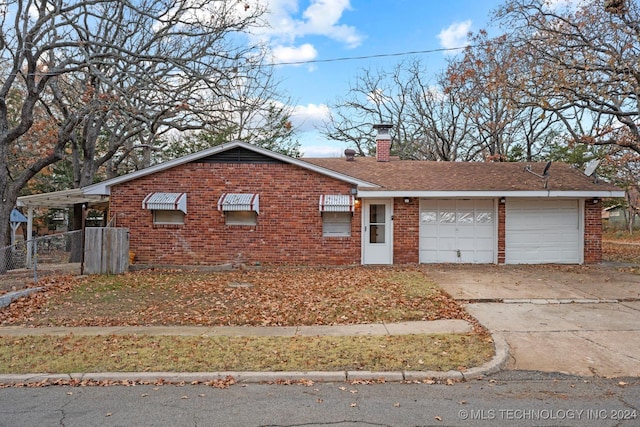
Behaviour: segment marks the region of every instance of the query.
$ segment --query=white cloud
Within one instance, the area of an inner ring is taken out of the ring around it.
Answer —
[[[312,60],[317,57],[317,51],[310,43],[306,43],[298,47],[280,46],[276,46],[272,48],[272,52],[275,63],[306,61]]]
[[[320,141],[321,145],[309,144],[302,144],[301,149],[303,152],[303,159],[306,158],[329,157],[333,158],[342,157],[345,149],[345,147],[339,146],[332,146],[326,145],[326,141]],[[336,142],[336,145],[341,144]],[[324,142],[324,145],[321,144]]]
[[[355,27],[340,23],[344,12],[351,9],[350,0],[311,0],[309,6],[300,13],[299,0],[270,0],[268,4],[268,12],[265,17],[269,27],[255,29],[255,35],[272,45],[280,52],[273,52],[277,59],[282,55],[289,55],[293,58],[301,58],[293,53],[309,55],[313,49],[314,54],[313,59],[317,54],[315,48],[308,42],[299,47],[295,46],[297,40],[312,36],[320,36],[329,38],[345,45],[350,48],[357,47],[362,43],[363,37]],[[310,59],[306,56],[300,59],[291,59],[296,60]],[[291,48],[290,52],[284,49]]]
[[[300,36],[310,34],[323,35],[347,44],[350,47],[356,47],[362,42],[362,36],[359,35],[354,27],[343,25],[337,25],[344,11],[351,9],[349,0],[313,0],[309,7],[303,13],[304,21],[299,21],[298,31]]]
[[[329,140],[317,130],[300,133],[297,135],[301,145],[301,150],[303,154],[302,158],[325,157],[339,157],[343,156],[344,150],[348,147],[345,142]]]
[[[472,25],[472,20],[465,20],[467,21],[454,23],[447,28],[442,30],[437,36],[440,41],[441,46],[444,48],[449,49],[467,46],[469,43],[468,38],[468,34]]]
[[[291,116],[291,120],[294,128],[302,132],[305,132],[314,130],[330,119],[330,111],[328,106],[324,104],[308,104],[306,105],[299,105],[294,107]]]

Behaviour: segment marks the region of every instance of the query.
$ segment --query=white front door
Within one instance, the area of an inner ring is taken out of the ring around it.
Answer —
[[[392,200],[384,199],[379,200],[363,200],[363,255],[362,264],[393,264],[393,259]]]

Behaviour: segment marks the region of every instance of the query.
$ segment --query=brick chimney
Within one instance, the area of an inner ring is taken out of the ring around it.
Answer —
[[[393,127],[391,124],[377,124],[372,127],[377,130],[376,141],[376,160],[379,162],[386,162],[390,161],[391,138],[389,134],[389,130]]]

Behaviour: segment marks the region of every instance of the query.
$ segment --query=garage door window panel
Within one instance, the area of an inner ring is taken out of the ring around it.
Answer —
[[[469,212],[458,212],[457,221],[458,223],[463,224],[472,224],[474,221],[474,215],[473,211]]]
[[[440,213],[440,223],[447,224],[454,224],[456,221],[456,212],[454,211],[444,211]]]

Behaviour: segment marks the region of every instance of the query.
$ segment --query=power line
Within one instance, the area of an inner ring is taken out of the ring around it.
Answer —
[[[425,54],[461,50],[472,46],[461,46],[463,47],[449,48],[443,48],[426,50],[412,51],[394,53],[378,54],[362,56],[343,57],[326,59],[319,59],[299,61],[283,62],[271,63],[272,66],[289,65],[301,65],[319,63],[324,63],[357,60],[377,58],[403,56],[410,55]]]

